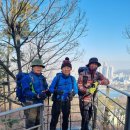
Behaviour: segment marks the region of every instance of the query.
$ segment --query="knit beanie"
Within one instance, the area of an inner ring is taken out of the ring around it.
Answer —
[[[61,70],[63,67],[67,67],[65,66],[72,68],[71,62],[70,62],[68,57],[67,56],[63,62],[62,61]]]

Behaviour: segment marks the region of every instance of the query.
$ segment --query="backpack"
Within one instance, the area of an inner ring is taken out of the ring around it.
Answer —
[[[22,87],[21,82],[23,77],[29,75],[28,73],[19,72],[16,76],[16,98],[18,98],[18,101],[23,102],[25,102],[26,101],[24,95],[22,91]],[[32,83],[30,83],[31,90],[34,92],[36,91],[34,89]],[[32,79],[30,75],[31,81]]]
[[[81,67],[78,69],[78,73],[80,76],[80,73],[84,71],[87,72],[88,71],[88,67]]]
[[[79,76],[81,72],[85,72],[85,76],[88,71],[88,67],[80,67],[78,70],[78,72]],[[99,72],[96,72],[96,74],[99,78]]]

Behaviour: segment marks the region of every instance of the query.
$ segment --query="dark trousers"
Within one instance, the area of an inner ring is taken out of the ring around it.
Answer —
[[[81,126],[81,130],[89,130],[88,124],[89,126],[89,121],[91,120],[92,116],[93,115],[94,115],[92,120],[93,120],[92,124],[93,122],[92,127],[95,128],[96,127],[96,123],[97,111],[97,107],[95,101],[93,105],[90,101],[89,103],[84,101],[83,101],[81,98],[79,102],[81,115],[82,117]],[[93,106],[93,111],[92,109]]]
[[[62,116],[63,121],[62,126],[62,130],[67,130],[68,128],[68,124],[69,120],[68,122],[70,111],[70,102],[68,101],[54,101],[52,107],[52,112],[51,110],[52,117],[50,125],[50,130],[56,130],[56,124],[57,126],[59,116],[61,111],[62,111],[63,117]]]
[[[40,124],[40,108],[33,108],[31,109],[26,110],[25,109],[24,114],[26,118],[25,121],[25,125],[26,129],[33,127]],[[25,106],[32,105],[33,103],[33,101],[28,101],[22,105]],[[38,128],[33,128],[35,129],[31,129],[34,130],[38,130]]]

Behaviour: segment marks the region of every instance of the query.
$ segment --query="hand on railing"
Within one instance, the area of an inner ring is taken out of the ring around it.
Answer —
[[[95,86],[94,88],[89,88],[87,92],[91,93],[89,94],[94,94],[94,93],[96,90]]]
[[[97,81],[93,82],[92,84],[87,91],[88,92],[91,94],[95,94],[93,93],[97,90],[97,86],[99,85],[99,82]]]
[[[100,84],[98,83],[100,82],[96,81],[92,83],[91,87],[94,88],[98,88],[96,87]]]

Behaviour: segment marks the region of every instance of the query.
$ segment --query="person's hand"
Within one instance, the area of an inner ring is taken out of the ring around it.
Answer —
[[[74,96],[75,96],[75,93],[73,91],[69,93],[68,96],[69,100],[72,101]]]
[[[48,97],[50,97],[51,96],[51,92],[48,90],[45,91],[45,92]]]
[[[58,95],[61,95],[65,92],[62,90],[55,90],[54,93]]]
[[[90,87],[87,92],[91,93],[89,94],[95,94],[93,93],[97,90],[97,86],[100,84],[98,83],[100,82],[96,81],[95,82],[94,81]]]
[[[42,92],[36,96],[38,97],[36,98],[40,99],[45,100],[47,96],[45,92]]]
[[[100,84],[98,83],[100,82],[96,81],[92,83],[91,87],[94,88],[98,88],[96,87]]]
[[[90,94],[94,94],[95,90],[96,92],[96,87],[92,87],[88,89],[88,91]]]

